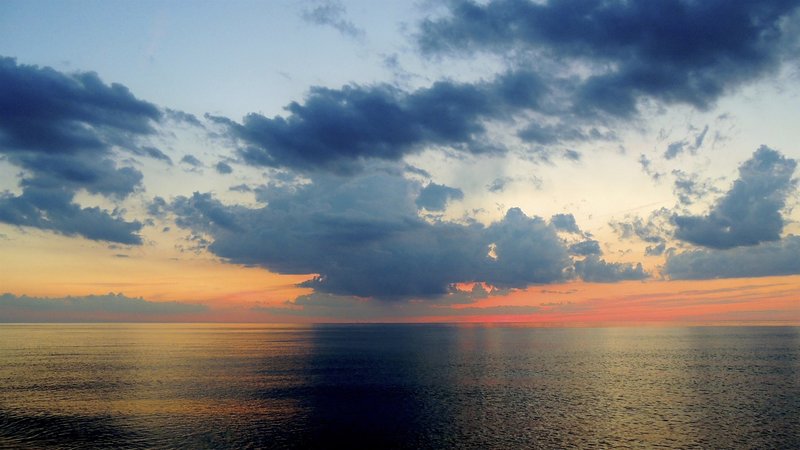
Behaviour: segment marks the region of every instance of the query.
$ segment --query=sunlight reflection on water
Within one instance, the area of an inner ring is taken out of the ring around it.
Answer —
[[[800,447],[800,329],[791,327],[737,328],[667,328],[545,329],[520,326],[442,325],[288,325],[60,324],[56,325],[0,325],[0,447],[133,448],[172,447],[329,447],[334,446],[395,448],[647,447]]]

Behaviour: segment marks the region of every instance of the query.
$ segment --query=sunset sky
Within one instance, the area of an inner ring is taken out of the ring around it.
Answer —
[[[557,326],[667,324],[800,324],[800,0],[694,1],[339,1],[128,2],[3,0],[0,11],[0,321],[174,321],[311,322],[518,321]]]

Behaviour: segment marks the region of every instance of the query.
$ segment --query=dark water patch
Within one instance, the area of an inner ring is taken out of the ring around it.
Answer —
[[[122,442],[127,449],[148,448],[148,443],[143,434],[131,430],[119,425],[120,420],[112,417],[94,416],[35,414],[5,411],[0,410],[0,448],[41,448],[54,447],[67,449],[98,448],[108,448],[119,446]]]

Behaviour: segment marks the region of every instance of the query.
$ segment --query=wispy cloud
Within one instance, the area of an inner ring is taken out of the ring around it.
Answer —
[[[347,19],[347,11],[345,7],[341,2],[334,0],[319,0],[315,2],[314,6],[304,9],[302,13],[302,18],[306,21],[310,23],[322,26],[330,26],[346,37],[358,40],[365,38],[365,31],[361,28],[357,27],[353,22]]]

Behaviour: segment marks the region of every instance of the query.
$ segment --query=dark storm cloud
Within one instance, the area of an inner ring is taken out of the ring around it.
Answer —
[[[649,274],[644,271],[640,263],[635,265],[624,263],[609,263],[595,255],[589,255],[584,260],[575,262],[575,270],[577,275],[585,281],[590,282],[599,282],[603,283],[630,280],[643,280],[649,278]]]
[[[540,218],[527,216],[517,208],[510,209],[502,220],[489,225],[428,222],[420,218],[415,200],[421,189],[420,184],[393,173],[375,171],[351,177],[320,175],[310,184],[301,186],[265,187],[257,191],[258,200],[267,203],[267,207],[256,209],[224,205],[206,193],[177,198],[172,205],[178,225],[214,239],[208,249],[216,255],[234,263],[262,266],[279,273],[321,275],[305,284],[319,292],[389,299],[433,297],[447,294],[450,284],[458,282],[483,281],[502,288],[527,286],[533,284],[567,280],[572,265],[567,252],[554,227]]]
[[[456,0],[449,3],[449,14],[444,18],[423,21],[417,38],[421,49],[428,54],[455,54],[481,50],[504,53],[522,49],[534,51],[535,57],[579,61],[593,70],[576,90],[574,104],[577,111],[586,114],[601,112],[623,117],[635,114],[637,98],[644,96],[670,103],[679,102],[706,109],[724,92],[774,69],[785,55],[796,49],[796,37],[784,22],[796,12],[799,2],[795,0],[770,0],[739,2],[715,0],[701,2],[656,0],[616,1],[575,0],[535,2],[523,0],[495,0],[483,4]]]
[[[207,116],[209,120],[227,129],[229,135],[241,142],[240,155],[246,163],[258,166],[287,167],[298,169],[326,169],[341,172],[352,172],[356,163],[369,159],[396,160],[429,146],[440,145],[471,153],[499,152],[503,150],[487,141],[484,121],[505,118],[511,113],[527,108],[535,108],[545,88],[538,76],[528,72],[506,73],[491,81],[471,84],[439,81],[428,87],[408,93],[387,85],[369,86],[346,86],[340,89],[313,87],[303,104],[294,102],[287,106],[288,116],[268,118],[259,114],[248,114],[240,124],[223,117]]]
[[[693,244],[710,248],[721,249],[757,244],[761,242],[778,240],[783,229],[784,221],[781,212],[785,205],[787,195],[795,190],[797,182],[791,179],[798,162],[762,145],[751,158],[739,167],[739,177],[728,192],[713,206],[706,216],[677,215],[673,219],[675,226],[675,237]]]
[[[74,194],[81,189],[113,199],[123,199],[141,185],[142,174],[132,167],[118,167],[113,158],[113,149],[118,148],[138,154],[168,161],[168,157],[157,149],[139,145],[138,138],[156,133],[154,126],[163,115],[153,104],[136,99],[125,86],[117,84],[105,85],[95,73],[65,74],[45,67],[18,65],[14,59],[0,57],[0,154],[5,154],[8,162],[24,170],[20,185],[23,191],[19,196],[4,195],[0,200],[0,221],[19,226],[27,226],[50,230],[67,235],[79,235],[89,239],[104,240],[136,245],[142,241],[136,234],[141,227],[141,223],[124,221],[118,213],[94,208],[83,208],[73,202]]]
[[[800,237],[791,235],[781,240],[772,242],[764,242],[754,246],[730,248],[721,250],[715,249],[701,249],[682,253],[670,256],[667,260],[664,271],[671,279],[704,279],[773,276],[800,274]]]
[[[459,189],[433,183],[430,183],[423,188],[414,203],[420,208],[424,208],[430,211],[444,211],[448,203],[452,200],[459,200],[464,198],[463,192]]]
[[[180,303],[176,302],[152,302],[139,298],[127,297],[121,294],[92,295],[76,297],[50,298],[43,298],[23,296],[17,296],[8,293],[0,295],[0,322],[38,321],[91,320],[95,318],[101,320],[109,320],[116,316],[129,319],[135,316],[148,316],[203,312],[207,310],[206,305]]]

